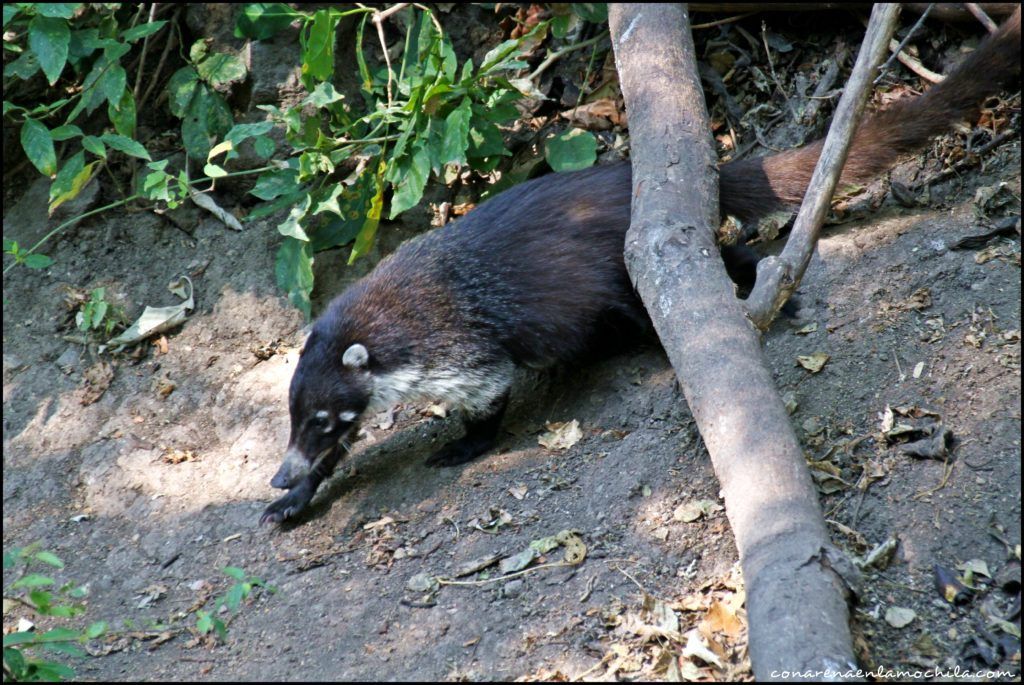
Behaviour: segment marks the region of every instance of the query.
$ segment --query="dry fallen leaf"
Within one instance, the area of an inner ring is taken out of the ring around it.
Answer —
[[[541,435],[538,439],[539,444],[547,449],[556,450],[564,450],[568,449],[577,443],[582,437],[582,432],[579,426],[578,420],[574,419],[572,421],[566,422],[546,423],[547,432]]]
[[[821,352],[817,352],[811,355],[801,355],[797,356],[797,360],[800,365],[811,372],[816,373],[820,372],[830,357],[829,355]]]
[[[704,621],[711,631],[723,633],[731,638],[739,637],[743,630],[743,624],[737,616],[735,610],[720,602],[714,601],[709,609]]]

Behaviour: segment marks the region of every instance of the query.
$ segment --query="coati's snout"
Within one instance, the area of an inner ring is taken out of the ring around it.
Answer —
[[[362,345],[353,345],[343,356],[342,365],[336,365],[334,374],[324,363],[323,358],[329,352],[318,345],[315,337],[311,337],[302,353],[290,387],[289,408],[291,416],[291,432],[288,447],[280,467],[271,481],[272,488],[293,489],[337,448],[342,457],[355,436],[359,419],[369,401],[360,377],[368,361],[368,354]]]

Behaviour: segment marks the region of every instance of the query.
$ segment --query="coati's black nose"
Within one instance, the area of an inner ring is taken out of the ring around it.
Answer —
[[[272,487],[280,489],[290,489],[293,484],[293,479],[291,475],[291,470],[288,462],[284,462],[276,473],[270,483]]]

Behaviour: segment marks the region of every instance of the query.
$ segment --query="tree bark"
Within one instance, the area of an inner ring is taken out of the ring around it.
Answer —
[[[609,19],[619,75],[630,119],[633,173],[632,225],[626,237],[626,265],[672,364],[710,454],[725,495],[726,509],[735,536],[746,584],[752,664],[758,680],[840,678],[839,673],[855,668],[845,596],[851,566],[830,542],[804,456],[762,354],[758,332],[745,315],[724,268],[713,233],[719,222],[716,163],[696,65],[686,6],[658,4],[610,4]]]

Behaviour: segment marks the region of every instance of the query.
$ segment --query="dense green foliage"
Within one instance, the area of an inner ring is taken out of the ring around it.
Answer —
[[[501,128],[521,115],[514,104],[524,96],[542,97],[525,71],[524,53],[551,35],[563,39],[571,20],[604,22],[607,14],[602,4],[561,5],[551,18],[533,24],[525,34],[497,45],[479,63],[460,61],[436,16],[426,7],[410,5],[383,14],[371,6],[301,12],[281,3],[251,3],[238,8],[234,36],[255,41],[267,39],[289,26],[298,26],[301,81],[309,95],[293,107],[262,106],[269,120],[236,125],[224,93],[248,77],[244,61],[234,54],[209,50],[209,40],[195,39],[185,52],[179,12],[171,20],[155,18],[156,5],[18,3],[4,6],[5,51],[20,55],[5,66],[4,119],[20,127],[20,141],[28,159],[40,172],[52,178],[49,211],[74,198],[110,161],[114,153],[146,162],[141,174],[132,162],[135,190],[109,205],[66,221],[28,249],[6,238],[3,251],[11,257],[4,273],[17,264],[44,269],[53,261],[36,251],[53,235],[82,217],[130,202],[151,201],[173,207],[211,188],[216,179],[247,174],[259,175],[250,193],[263,201],[245,219],[251,221],[290,208],[277,230],[285,237],[276,256],[276,279],[291,301],[309,317],[315,252],[351,244],[350,262],[366,254],[373,245],[381,218],[393,218],[418,204],[430,177],[449,183],[467,169],[480,174],[491,174],[508,155]],[[169,157],[156,161],[136,137],[136,111],[157,84],[168,114],[180,120],[180,142],[188,158],[202,166],[204,178],[189,177],[197,165],[169,168]],[[544,156],[555,171],[582,168],[595,162],[595,140],[589,132],[573,129],[549,141]],[[349,22],[360,83],[358,103],[335,89],[336,38],[342,22]],[[178,38],[178,69],[146,85],[147,40],[172,30]],[[400,53],[375,60],[381,20],[405,34]],[[262,168],[230,169],[243,143],[250,144],[258,159],[271,160]],[[289,149],[279,151],[270,133],[279,125]],[[105,104],[107,117],[100,124],[92,114]],[[39,92],[40,75],[51,88]]]
[[[83,644],[104,634],[107,625],[102,622],[95,622],[83,630],[60,627],[41,632],[30,629],[21,629],[5,635],[3,641],[4,680],[25,681],[57,681],[74,677],[74,670],[62,663],[50,660],[41,655],[50,653],[84,657]],[[82,614],[86,609],[78,601],[87,595],[86,588],[67,583],[57,587],[53,577],[31,570],[40,566],[62,569],[65,565],[60,558],[35,544],[22,548],[13,548],[4,552],[3,563],[4,570],[15,572],[18,577],[4,590],[5,614],[7,601],[23,605],[39,616],[72,619]]]

